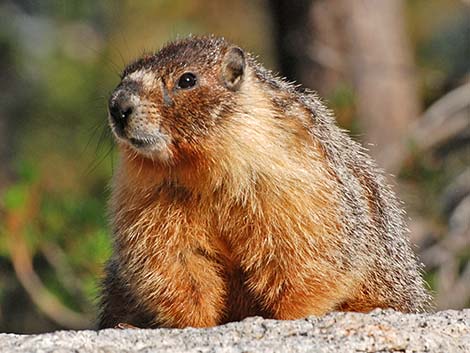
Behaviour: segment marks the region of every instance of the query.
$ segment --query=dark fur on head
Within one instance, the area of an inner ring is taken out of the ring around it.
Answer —
[[[224,117],[234,113],[236,92],[242,83],[246,64],[243,51],[220,38],[204,38],[192,37],[181,41],[171,43],[153,55],[146,55],[127,66],[122,75],[122,81],[109,100],[111,105],[124,91],[138,95],[139,107],[146,108],[142,115],[143,120],[156,122],[158,126],[154,134],[150,131],[141,132],[137,131],[144,123],[138,124],[134,132],[138,136],[145,136],[147,140],[158,139],[165,142],[169,158],[164,158],[165,163],[172,164],[191,155],[193,157],[199,153],[197,146],[200,137],[209,134],[211,129]],[[178,80],[187,73],[194,75],[197,84],[189,89],[181,89],[178,85]],[[131,130],[124,139],[132,142],[133,134]]]

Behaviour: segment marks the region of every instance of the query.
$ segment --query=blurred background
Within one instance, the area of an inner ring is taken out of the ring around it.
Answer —
[[[259,60],[274,71],[319,92],[336,115],[340,125],[350,130],[353,137],[366,145],[382,167],[396,178],[393,182],[407,209],[412,239],[426,267],[426,280],[434,290],[436,309],[470,307],[470,2],[466,0],[295,0],[198,0],[115,1],[73,0],[2,0],[0,7],[0,332],[42,332],[62,328],[92,328],[96,312],[96,301],[103,264],[110,254],[110,242],[105,209],[116,154],[106,120],[106,101],[126,63],[147,51],[155,51],[169,40],[192,34],[213,33],[227,38],[259,56]]]

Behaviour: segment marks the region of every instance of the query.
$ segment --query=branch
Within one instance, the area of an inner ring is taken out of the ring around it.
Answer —
[[[43,313],[50,319],[59,325],[66,328],[82,329],[91,327],[91,321],[83,315],[73,311],[63,305],[45,286],[33,268],[32,259],[23,235],[25,226],[34,216],[34,203],[29,200],[23,209],[6,213],[6,229],[12,264],[17,277],[19,281],[33,302],[39,309]]]
[[[430,106],[418,121],[412,130],[409,138],[419,150],[426,151],[436,147],[444,143],[455,136],[470,128],[470,84],[464,84],[448,93]]]

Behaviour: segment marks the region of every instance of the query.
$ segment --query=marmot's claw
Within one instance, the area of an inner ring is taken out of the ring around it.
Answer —
[[[127,323],[119,323],[113,328],[120,329],[138,329],[138,327],[132,325]]]

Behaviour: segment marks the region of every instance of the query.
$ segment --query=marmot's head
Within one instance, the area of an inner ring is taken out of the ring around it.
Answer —
[[[246,61],[243,51],[220,38],[206,37],[199,38],[191,37],[184,40],[172,42],[153,55],[147,55],[131,64],[124,70],[121,81],[109,99],[109,122],[120,145],[127,149],[131,149],[143,156],[155,160],[172,164],[198,153],[199,146],[204,144],[203,140],[226,117],[233,113],[236,96],[244,80]]]

